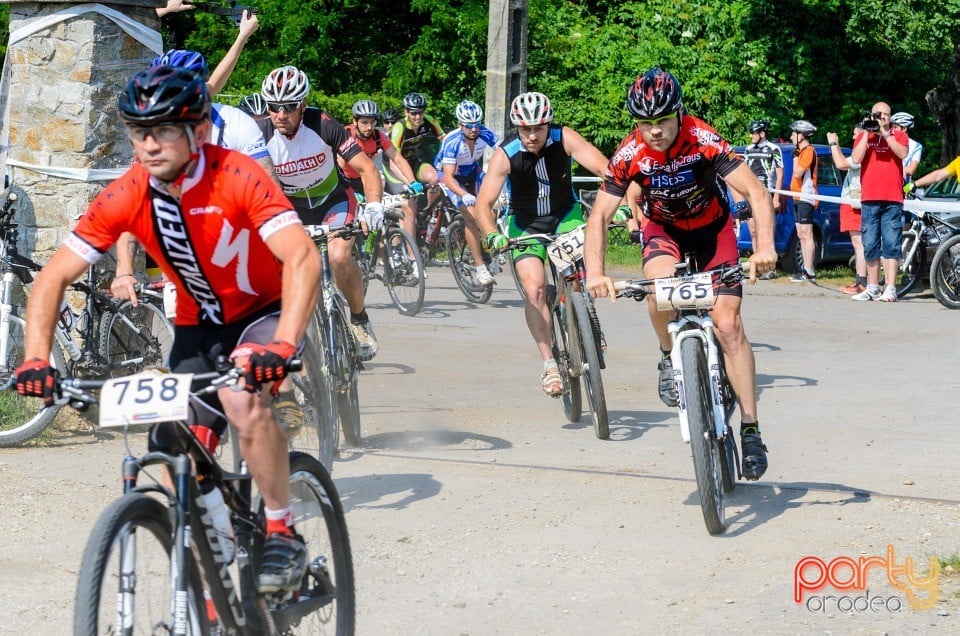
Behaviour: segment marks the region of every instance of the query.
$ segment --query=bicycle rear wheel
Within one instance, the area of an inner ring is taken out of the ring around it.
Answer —
[[[24,346],[25,322],[17,316],[11,314],[9,321],[8,349],[5,360],[0,360],[0,404],[5,415],[0,421],[0,447],[17,445],[29,440],[42,433],[52,422],[61,407],[55,405],[44,408],[42,398],[26,397],[18,394],[13,385],[15,380],[14,372],[24,361]],[[66,374],[66,364],[60,347],[54,343],[49,359],[51,365],[62,374]]]
[[[290,453],[290,472],[291,506],[296,530],[303,538],[308,550],[308,568],[295,601],[270,608],[278,632],[285,634],[322,634],[353,635],[355,627],[355,590],[353,564],[348,532],[340,498],[328,473],[313,457],[299,453]]]
[[[570,422],[577,422],[581,419],[582,411],[582,397],[579,377],[574,377],[571,373],[571,351],[569,327],[567,321],[565,304],[561,302],[554,305],[554,301],[556,297],[556,286],[547,284],[547,292],[548,302],[552,309],[552,342],[551,347],[554,358],[558,364],[563,386],[563,392],[560,397],[561,403],[565,415]]]
[[[579,335],[579,343],[582,361],[582,372],[580,377],[583,379],[596,437],[602,439],[609,439],[609,426],[607,409],[601,371],[600,346],[595,337],[592,327],[590,312],[586,299],[582,292],[572,292],[572,305]]]
[[[446,236],[446,250],[455,281],[466,298],[472,302],[479,303],[486,303],[492,295],[492,285],[483,285],[478,282],[476,276],[476,266],[473,253],[470,249],[466,239],[466,223],[462,215],[458,215],[449,226]]]
[[[109,377],[117,377],[136,373],[149,366],[160,367],[166,366],[174,337],[173,327],[161,308],[147,301],[140,300],[135,308],[130,301],[123,302],[115,312],[104,313],[100,321],[98,343],[98,353],[105,366],[104,373]]]
[[[425,291],[425,271],[423,259],[413,240],[406,231],[398,227],[390,227],[385,230],[383,237],[383,248],[384,282],[395,305],[402,315],[412,316],[418,313],[422,307]]]
[[[702,513],[709,534],[721,534],[726,528],[721,482],[721,475],[718,443],[713,432],[714,417],[709,376],[704,349],[700,339],[690,337],[681,341],[681,356],[683,372],[682,383],[690,435],[690,443]]]
[[[916,287],[924,274],[926,263],[926,246],[923,241],[918,241],[912,234],[904,238],[902,249],[905,256],[911,249],[915,250],[909,262],[900,263],[900,268],[897,273],[896,285],[898,298],[904,296]]]
[[[353,338],[341,313],[336,313],[333,320],[334,330],[334,341],[337,345],[335,369],[337,374],[335,381],[337,399],[336,404],[340,425],[343,431],[345,441],[352,446],[359,446],[361,442],[361,427],[358,391],[358,374],[356,353],[353,346]]]
[[[944,240],[936,252],[931,265],[931,287],[936,298],[943,306],[949,309],[960,309],[960,233]]]
[[[300,451],[318,459],[330,473],[333,469],[333,462],[339,451],[339,437],[337,412],[334,400],[336,389],[321,326],[322,315],[315,311],[307,332],[301,357],[303,364],[302,371],[291,376],[295,400],[303,415],[302,425],[295,428],[281,418],[277,418],[281,425],[287,426],[288,446],[292,451]]]
[[[175,621],[172,602],[171,559],[172,529],[169,512],[159,501],[141,493],[132,493],[113,501],[100,516],[92,531],[85,550],[78,578],[74,611],[74,634],[94,636],[105,634],[150,634],[171,632]],[[197,567],[191,555],[188,567],[190,579],[187,591],[187,628],[190,635],[200,636],[208,633],[206,606]]]

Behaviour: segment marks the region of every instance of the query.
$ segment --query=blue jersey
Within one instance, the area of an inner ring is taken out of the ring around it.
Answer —
[[[499,142],[495,132],[481,125],[472,152],[463,136],[463,131],[459,128],[447,134],[434,161],[434,166],[437,171],[442,174],[444,165],[455,165],[455,177],[459,178],[479,175],[482,171],[482,161],[484,150],[495,148]]]

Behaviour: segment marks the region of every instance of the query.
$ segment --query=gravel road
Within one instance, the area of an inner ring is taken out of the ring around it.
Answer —
[[[861,590],[805,590],[802,604],[794,601],[795,566],[803,557],[819,557],[826,564],[841,556],[857,567],[861,556],[910,560],[918,578],[925,576],[929,558],[960,555],[960,466],[957,461],[958,315],[944,309],[926,292],[895,304],[853,303],[833,290],[777,280],[748,289],[743,314],[757,358],[761,422],[772,465],[763,481],[740,485],[729,499],[730,528],[715,538],[704,529],[688,448],[680,439],[676,415],[656,399],[656,344],[643,307],[629,300],[599,304],[609,347],[604,378],[611,423],[611,440],[597,440],[588,422],[568,423],[558,403],[538,391],[539,364],[511,280],[503,275],[488,306],[467,304],[445,269],[430,268],[425,308],[417,318],[400,317],[376,282],[368,299],[382,349],[360,380],[365,445],[344,451],[333,473],[347,512],[358,584],[358,634],[482,634],[799,633],[882,634],[960,632],[960,581],[955,573],[941,572],[932,609],[912,609],[905,592],[892,585],[881,564],[866,572],[867,599]],[[38,446],[0,450],[0,571],[0,634],[61,634],[70,629],[73,592],[84,541],[101,508],[118,493],[123,439],[113,433],[93,432],[69,417]],[[841,564],[831,581],[842,583],[856,572]],[[813,583],[817,569],[806,568],[803,577]]]

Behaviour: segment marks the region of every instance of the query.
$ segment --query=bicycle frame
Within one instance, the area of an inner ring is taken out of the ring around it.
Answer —
[[[723,378],[720,371],[722,362],[720,352],[714,333],[714,325],[712,319],[706,315],[681,313],[667,325],[672,342],[671,355],[675,376],[679,378],[680,386],[684,380],[684,372],[682,358],[680,354],[682,341],[689,338],[697,339],[706,350],[714,417],[714,431],[717,439],[721,439],[727,434],[726,427],[727,420],[733,409],[733,404],[725,404],[721,389]],[[685,443],[690,443],[690,433],[686,406],[682,390],[680,390],[679,416],[681,437]]]

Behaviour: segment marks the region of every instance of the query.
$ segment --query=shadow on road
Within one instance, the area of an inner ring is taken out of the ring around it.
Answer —
[[[610,431],[609,441],[620,442],[634,440],[641,437],[653,428],[669,426],[668,421],[674,418],[674,414],[652,411],[608,411],[608,419]],[[571,429],[588,428],[593,426],[589,413],[585,413],[580,422],[567,424],[564,428]]]
[[[432,475],[418,473],[400,474],[394,473],[336,479],[336,486],[346,513],[353,509],[389,509],[398,510],[403,509],[416,502],[430,498],[440,493],[441,485]]]
[[[385,450],[411,452],[421,452],[441,448],[450,449],[484,451],[502,450],[512,448],[512,443],[502,438],[478,434],[474,432],[434,429],[432,430],[398,431],[376,434],[366,437],[362,441],[362,448],[373,450]]]
[[[840,484],[811,482],[777,483],[765,483],[749,484],[738,482],[736,490],[723,496],[726,506],[728,529],[721,537],[735,537],[745,533],[783,514],[788,510],[811,506],[840,506],[869,503],[872,498],[869,491]],[[683,504],[699,507],[700,503],[697,491],[693,490]],[[735,511],[738,507],[743,507],[739,512]]]

